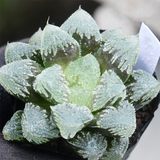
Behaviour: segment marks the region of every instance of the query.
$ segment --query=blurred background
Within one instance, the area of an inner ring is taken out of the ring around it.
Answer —
[[[111,29],[121,27],[125,35],[138,34],[141,22],[144,22],[152,31],[157,37],[160,41],[160,0],[0,0],[0,46],[4,45],[8,42],[18,41],[18,40],[32,36],[33,33],[37,31],[39,27],[44,28],[49,17],[49,22],[59,26],[76,10],[78,9],[79,5],[94,17],[100,29]],[[128,160],[159,160],[160,156],[160,139],[159,135],[160,131],[160,109],[158,109],[155,114],[155,117],[149,126],[131,155]],[[160,61],[156,69],[160,80]]]

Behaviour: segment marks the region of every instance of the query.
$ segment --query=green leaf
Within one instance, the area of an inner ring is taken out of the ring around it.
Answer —
[[[52,122],[50,116],[48,113],[45,109],[43,109],[37,105],[35,105],[31,103],[26,103],[23,115],[22,116],[22,127],[23,135],[28,141],[36,144],[40,144],[48,142],[51,139],[58,138],[59,136],[59,131],[57,127],[53,121]]]
[[[33,34],[29,41],[30,46],[31,45],[34,45],[38,47],[40,50],[41,46],[42,34],[43,32],[40,27],[39,30]]]
[[[121,160],[126,152],[129,144],[129,139],[127,138],[118,138],[120,139],[114,138],[111,143],[113,143],[110,145],[112,146],[108,148],[106,152],[104,152],[103,156],[98,160]]]
[[[108,30],[104,30],[106,31],[102,32],[101,37],[102,35],[102,40],[105,41],[115,39],[122,37],[123,33],[122,34],[122,29],[120,28],[115,28],[117,29]]]
[[[97,117],[97,124],[100,128],[107,129],[108,129],[109,132],[115,136],[118,135],[118,136],[126,138],[131,136],[135,130],[136,126],[136,122],[135,111],[134,106],[126,101],[122,101],[124,102],[120,102],[117,108],[110,106],[109,106],[100,113],[99,114]]]
[[[122,81],[117,75],[114,71],[110,70],[108,71],[106,70],[103,74],[101,78],[100,82],[96,89],[95,88],[94,94],[91,101],[89,105],[89,108],[93,111],[95,111],[105,107],[108,105],[112,105],[118,100],[124,100],[124,99],[126,96],[126,88]]]
[[[100,71],[99,65],[98,62],[94,56],[90,54],[89,54],[85,56],[81,58],[80,58],[69,64],[64,72],[66,79],[69,83],[69,88],[71,92],[70,95],[70,102],[81,106],[88,106],[89,103],[92,97],[92,95],[93,91],[98,84],[99,83]]]
[[[78,58],[80,55],[80,49],[79,45],[76,40],[69,35],[69,34],[58,27],[53,25],[47,24],[43,31],[41,47],[41,53],[45,67],[48,67],[55,63],[61,64],[64,69],[68,64],[69,62],[74,60]]]
[[[107,41],[106,42],[98,52],[96,55],[97,58],[100,64],[102,73],[107,69],[112,69],[119,75],[121,79],[125,82],[131,73],[136,62],[138,57],[139,51],[139,37],[137,36],[131,36],[127,37],[122,37],[114,39],[111,39]]]
[[[38,47],[37,46],[24,43],[20,42],[11,42],[13,43],[8,43],[5,51],[5,57],[6,63],[11,63],[11,62],[20,60],[25,59],[30,59],[35,61],[41,64],[42,65],[43,65],[42,60],[40,53],[40,51]]]
[[[52,66],[43,70],[39,75],[37,75],[36,79],[33,86],[36,92],[40,94],[43,98],[47,100],[53,104],[69,102],[69,92],[68,85],[65,79],[65,74],[64,76],[62,69],[61,71],[61,66],[57,64],[56,64]]]
[[[12,95],[20,99],[25,102],[31,102],[36,103],[42,105],[48,105],[48,101],[47,103],[43,98],[39,96],[39,94],[34,91],[33,87],[33,83],[36,77],[41,71],[41,66],[34,61],[27,59],[24,60],[16,61],[3,66],[3,67],[0,68],[0,82],[1,84],[5,89],[8,92]]]
[[[5,139],[9,141],[21,141],[23,140],[23,136],[21,124],[21,119],[23,111],[18,111],[16,112],[15,112],[11,119],[7,122],[3,129],[3,132],[2,130]]]
[[[91,16],[91,15],[87,13],[87,12],[80,8],[70,16],[61,26],[61,28],[67,32],[76,39],[79,43],[81,47],[82,53],[83,56],[89,53],[95,53],[98,49],[100,46],[101,38],[101,34],[100,34],[98,26],[95,21]]]
[[[65,104],[60,104],[51,107],[52,113],[54,120],[55,121],[57,125],[60,130],[61,136],[66,139],[69,139],[74,137],[78,131],[79,131],[83,128],[94,118],[90,110],[85,106],[78,106],[74,104],[69,103],[67,104],[63,103]]]
[[[105,137],[98,133],[93,133],[95,134],[88,132],[79,132],[76,136],[76,137],[68,141],[71,145],[73,145],[75,149],[78,153],[78,154],[84,158],[88,158],[88,160],[99,160],[99,159],[103,154],[105,151],[107,147],[107,141]]]
[[[137,110],[149,103],[155,97],[156,97],[160,90],[160,84],[153,76],[146,72],[142,70],[135,70],[137,71],[133,71],[133,72],[128,80],[126,84],[127,86],[128,99],[132,104],[133,102],[136,109]]]

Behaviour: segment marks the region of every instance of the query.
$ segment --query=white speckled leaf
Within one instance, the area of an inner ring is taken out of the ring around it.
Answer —
[[[41,43],[43,30],[42,32],[41,28],[39,28],[39,30],[33,34],[29,41],[30,46],[31,45],[35,45],[39,48],[41,48]]]
[[[118,138],[120,139],[114,138],[111,143],[111,147],[108,148],[107,151],[105,151],[103,155],[99,160],[121,160],[126,152],[129,144],[129,139],[127,138]]]
[[[78,154],[84,158],[87,158],[89,160],[99,160],[99,159],[103,154],[105,151],[107,147],[107,141],[105,137],[98,133],[83,132],[79,132],[76,136],[76,137],[68,141],[75,149],[78,153]]]
[[[100,113],[99,114],[97,118],[97,124],[100,128],[107,129],[108,129],[109,132],[115,136],[118,135],[118,136],[126,138],[131,136],[135,130],[136,126],[136,122],[135,111],[134,106],[127,101],[122,101],[124,102],[120,102],[117,108],[110,106],[109,106],[104,110]]]
[[[80,58],[69,64],[64,72],[66,79],[69,83],[69,88],[71,92],[70,95],[70,102],[81,106],[88,106],[89,103],[92,97],[92,95],[93,91],[98,84],[99,83],[100,71],[99,65],[98,62],[94,56],[90,54],[89,54],[85,56],[81,58]]]
[[[69,139],[74,137],[78,131],[79,131],[87,125],[94,117],[89,109],[85,106],[78,106],[74,104],[69,103],[67,104],[63,103],[65,104],[60,104],[51,107],[52,113],[54,120],[60,131],[62,137],[66,139]]]
[[[67,32],[76,39],[79,43],[81,47],[82,53],[82,55],[86,55],[88,53],[93,53],[97,51],[100,46],[101,37],[98,26],[93,18],[87,12],[80,8],[70,16],[61,26],[61,28]]]
[[[120,28],[115,28],[117,29],[108,30],[104,30],[106,31],[102,32],[101,37],[102,35],[102,40],[105,41],[112,39],[116,39],[122,37],[123,33],[122,34],[122,29]]]
[[[154,97],[156,97],[160,90],[160,84],[153,76],[146,72],[142,70],[136,70],[138,71],[133,71],[133,72],[127,82],[128,98],[131,102],[132,104],[133,102],[136,109],[137,110],[139,109],[150,102]]]
[[[97,58],[100,64],[102,72],[103,72],[107,69],[114,69],[115,72],[119,75],[121,79],[125,82],[127,78],[128,78],[132,71],[134,66],[136,63],[138,57],[139,51],[139,37],[137,36],[131,36],[127,37],[122,37],[114,39],[111,39],[107,41],[106,42],[102,48],[100,49],[96,55]]]
[[[37,46],[24,43],[20,42],[11,42],[13,43],[8,43],[5,51],[5,57],[6,63],[11,63],[11,62],[20,60],[25,59],[30,59],[34,60],[42,65],[43,64],[42,62],[41,53],[40,55],[40,50]]]
[[[33,89],[33,85],[32,87],[33,82],[38,74],[41,72],[41,68],[39,64],[38,64],[34,61],[27,59],[24,60],[16,61],[3,66],[3,67],[0,68],[0,82],[1,84],[5,89],[8,92],[12,95],[24,101],[25,102],[33,102],[38,103],[44,98],[41,98]]]
[[[61,65],[65,68],[68,63],[76,59],[80,56],[80,48],[78,42],[67,33],[58,27],[53,25],[47,24],[43,31],[41,47],[41,53],[43,61],[45,66],[48,67],[55,63],[57,63]]]
[[[23,111],[18,111],[16,112],[15,112],[11,119],[6,123],[4,127],[2,133],[3,131],[4,138],[9,141],[21,141],[23,140],[23,136],[21,124],[21,119]]]
[[[51,120],[49,115],[45,109],[43,109],[37,105],[35,105],[31,103],[26,103],[25,107],[24,112],[22,115],[22,127],[23,135],[28,141],[36,144],[40,144],[48,142],[51,139],[58,138],[59,136],[59,131],[56,125]]]
[[[62,69],[61,71],[61,66],[57,64],[56,64],[52,66],[43,70],[39,75],[37,75],[36,79],[33,86],[36,92],[40,94],[43,98],[47,100],[53,104],[69,102],[69,91],[70,93],[67,82],[65,79],[65,74],[64,76]]]
[[[105,107],[108,105],[112,105],[118,100],[124,100],[124,99],[126,96],[126,88],[122,81],[117,75],[114,71],[110,70],[108,71],[106,70],[103,74],[102,76],[99,84],[95,90],[91,101],[89,105],[89,108],[93,111],[95,111]]]

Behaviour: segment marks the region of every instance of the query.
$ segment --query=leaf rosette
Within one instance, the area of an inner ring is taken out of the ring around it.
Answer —
[[[20,99],[26,103],[23,111],[17,111],[4,127],[3,132],[5,140],[18,141],[23,141],[24,139],[35,144],[41,144],[52,141],[59,144],[59,137],[68,143],[78,155],[89,160],[120,160],[124,155],[128,147],[129,140],[136,128],[136,111],[151,101],[158,93],[160,89],[160,84],[155,78],[144,71],[140,70],[135,71],[133,68],[137,60],[140,46],[139,35],[124,37],[120,28],[111,30],[107,30],[101,33],[94,19],[85,11],[81,7],[76,11],[59,27],[54,25],[48,24],[43,29],[39,29],[30,39],[29,43],[13,42],[7,45],[5,53],[6,65],[0,68],[0,83],[10,94]]]

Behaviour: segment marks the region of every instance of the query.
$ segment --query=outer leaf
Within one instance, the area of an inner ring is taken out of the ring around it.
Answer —
[[[121,160],[126,152],[129,144],[129,139],[127,138],[118,138],[120,139],[114,138],[111,143],[112,143],[111,148],[110,146],[108,150],[107,148],[107,150],[100,159],[101,160]]]
[[[92,93],[95,88],[99,82],[100,72],[100,70],[98,62],[94,56],[90,54],[89,54],[85,56],[81,58],[80,58],[69,64],[64,72],[66,79],[69,83],[69,88],[71,92],[70,95],[70,102],[73,103],[77,104],[81,106],[88,106],[89,103],[92,97]]]
[[[13,43],[8,43],[5,51],[5,57],[6,63],[11,63],[11,62],[20,60],[25,59],[31,59],[36,61],[41,64],[42,64],[42,59],[41,57],[39,48],[37,46],[24,43],[20,42],[11,42]]]
[[[69,62],[74,60],[79,57],[80,53],[80,50],[79,45],[76,40],[71,37],[68,33],[53,25],[47,24],[43,31],[41,47],[41,53],[43,60],[45,66],[48,67],[55,63],[57,63],[61,65],[65,68],[68,64]]]
[[[133,133],[135,131],[136,125],[135,110],[133,105],[129,103],[127,102],[129,101],[123,101],[125,102],[120,102],[118,107],[117,108],[110,106],[108,107],[100,113],[97,119],[97,124],[100,128],[107,129],[108,129],[109,132],[115,136],[117,135],[125,138],[130,137]]]
[[[34,61],[27,59],[26,60],[22,60],[13,62],[6,65],[0,68],[0,82],[3,87],[12,95],[24,101],[25,102],[30,102],[41,103],[42,99],[33,89],[32,85],[37,75],[41,72],[41,68],[39,64],[38,64]]]
[[[133,71],[133,72],[130,77],[127,83],[128,96],[128,100],[129,98],[130,102],[136,104],[134,105],[137,111],[139,109],[150,102],[153,98],[157,96],[157,95],[160,90],[160,84],[153,76],[146,72],[142,70],[136,70],[138,71]]]
[[[115,39],[122,37],[123,33],[122,35],[122,29],[120,28],[115,28],[117,29],[110,30],[106,30],[103,32],[102,32],[101,36],[102,34],[102,40],[105,41]]]
[[[39,75],[38,74],[34,83],[34,87],[35,91],[41,95],[44,98],[53,104],[62,103],[67,102],[65,103],[69,102],[69,92],[68,85],[65,79],[65,75],[63,73],[61,69],[61,66],[57,64],[54,65],[50,67],[43,70]]]
[[[97,25],[95,21],[87,12],[80,8],[75,12],[62,24],[61,28],[67,32],[76,39],[79,43],[81,47],[82,53],[83,56],[89,53],[95,53],[98,49],[100,46],[101,37],[98,26]]]
[[[57,125],[60,130],[61,136],[66,139],[69,139],[74,137],[76,133],[86,126],[94,117],[93,116],[89,109],[85,106],[78,106],[74,104],[69,103],[67,104],[61,104],[54,106],[51,107],[52,112],[53,116],[54,119]]]
[[[28,141],[33,143],[40,144],[45,143],[51,139],[53,139],[59,137],[59,131],[55,124],[50,118],[49,115],[45,109],[43,109],[38,106],[31,103],[27,103],[25,106],[24,112],[22,116],[22,127],[23,135]]]
[[[35,45],[39,48],[41,48],[41,43],[43,30],[42,32],[41,28],[39,28],[39,30],[33,34],[29,42],[30,45]]]
[[[123,81],[127,81],[126,80],[131,73],[136,62],[138,57],[139,49],[139,40],[138,36],[132,36],[128,37],[124,37],[115,39],[111,39],[107,41],[106,42],[102,48],[99,51],[96,56],[101,66],[101,69],[103,73],[106,69],[114,69],[114,70],[120,77]]]
[[[105,151],[107,147],[107,141],[105,137],[98,133],[95,133],[93,134],[89,132],[88,133],[86,132],[81,132],[77,134],[75,138],[68,141],[70,144],[74,146],[76,151],[78,151],[78,154],[84,158],[88,158],[88,160],[97,160],[102,156]]]
[[[126,88],[123,83],[122,81],[117,75],[114,71],[110,70],[109,71],[105,71],[101,78],[100,83],[97,87],[95,91],[90,104],[89,107],[92,111],[95,111],[105,107],[108,105],[112,105],[118,100],[124,100],[124,99],[126,96]]]
[[[5,139],[9,141],[21,141],[23,140],[23,136],[21,124],[21,119],[23,111],[17,111],[12,117],[6,124],[3,129],[3,134]]]

